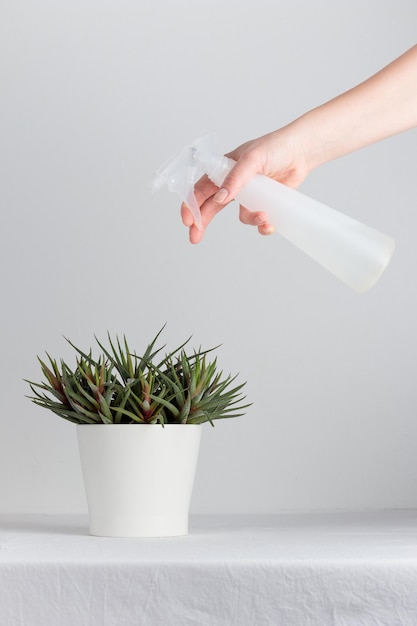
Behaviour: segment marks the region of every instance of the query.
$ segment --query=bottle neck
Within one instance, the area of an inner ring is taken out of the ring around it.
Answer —
[[[205,152],[202,150],[197,150],[196,158],[209,178],[216,186],[221,187],[225,178],[236,164],[234,160],[225,156]]]

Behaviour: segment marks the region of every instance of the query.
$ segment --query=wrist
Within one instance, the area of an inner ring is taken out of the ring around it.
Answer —
[[[298,161],[303,164],[304,171],[306,175],[321,165],[334,158],[333,154],[331,136],[330,138],[327,131],[323,126],[320,109],[313,109],[295,120],[289,124],[288,128],[297,145]]]

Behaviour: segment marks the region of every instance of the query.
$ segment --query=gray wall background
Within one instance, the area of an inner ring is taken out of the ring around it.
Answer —
[[[193,512],[273,512],[288,510],[417,507],[416,334],[416,131],[405,133],[331,163],[312,173],[300,190],[395,237],[397,246],[393,261],[379,283],[367,295],[357,295],[278,236],[265,239],[238,222],[236,204],[229,207],[211,226],[203,243],[192,247],[179,217],[179,201],[165,190],[153,196],[148,187],[155,168],[190,140],[208,132],[218,132],[220,152],[276,128],[365,79],[416,42],[417,5],[414,0],[362,2],[253,0],[51,1],[3,0],[0,9],[0,166],[2,303],[1,310],[0,512],[81,512],[86,510],[74,426],[30,404],[23,378],[40,379],[36,355],[70,356],[63,334],[85,349],[108,332],[124,334],[139,352],[166,321],[165,341],[175,345],[192,333],[195,346],[223,344],[218,356],[225,371],[239,372],[253,405],[245,417],[205,427],[192,506]]]

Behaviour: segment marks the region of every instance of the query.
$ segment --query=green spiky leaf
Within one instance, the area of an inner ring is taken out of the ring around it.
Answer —
[[[245,397],[242,392],[245,383],[235,385],[236,376],[226,375],[218,368],[217,357],[210,360],[210,354],[220,346],[204,350],[200,348],[189,353],[185,350],[191,337],[164,355],[156,344],[164,328],[162,327],[140,355],[131,350],[125,336],[112,338],[108,333],[109,348],[95,338],[101,353],[97,359],[93,355],[91,349],[87,352],[80,349],[67,339],[75,353],[77,363],[72,367],[62,360],[58,362],[47,353],[47,360],[38,359],[44,379],[41,383],[28,381],[33,395],[29,397],[36,405],[46,408],[63,418],[76,423],[122,423],[199,424],[207,421],[213,425],[214,420],[241,416],[251,404],[243,404]]]

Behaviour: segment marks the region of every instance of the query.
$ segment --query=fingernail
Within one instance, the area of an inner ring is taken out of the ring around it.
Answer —
[[[220,188],[214,196],[214,200],[215,202],[220,204],[224,203],[227,198],[228,194],[228,193],[227,189],[223,188]]]

